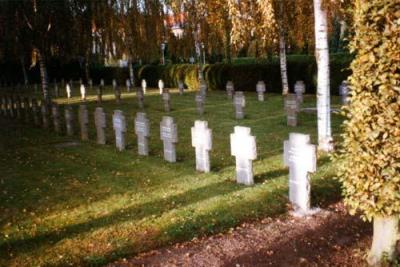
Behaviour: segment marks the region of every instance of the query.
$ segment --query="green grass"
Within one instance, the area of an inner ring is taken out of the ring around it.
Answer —
[[[283,142],[292,131],[311,134],[314,144],[316,139],[316,114],[300,114],[300,126],[296,128],[287,128],[284,114],[282,97],[278,95],[269,95],[266,102],[257,102],[255,93],[247,93],[246,119],[239,121],[234,120],[233,106],[223,92],[212,92],[208,95],[205,114],[201,119],[206,119],[213,130],[213,149],[211,155],[212,171],[208,175],[195,172],[195,159],[190,140],[190,128],[199,117],[196,113],[193,92],[180,96],[173,90],[171,114],[178,124],[179,143],[177,147],[178,162],[174,164],[166,163],[162,157],[162,144],[159,138],[159,123],[164,113],[160,96],[154,90],[145,97],[147,113],[151,121],[150,157],[137,157],[136,140],[133,131],[133,118],[138,110],[135,94],[124,94],[122,105],[116,106],[110,90],[103,105],[108,115],[108,145],[101,146],[92,141],[82,143],[78,146],[62,147],[56,146],[79,137],[69,138],[29,126],[16,123],[8,124],[2,123],[0,133],[0,189],[0,266],[101,265],[119,258],[128,256],[169,244],[203,235],[226,231],[242,222],[285,213],[287,209],[287,169],[283,167],[282,158]],[[248,187],[235,184],[234,158],[230,156],[229,136],[235,125],[249,126],[256,137],[258,158],[254,163],[255,185]],[[325,155],[319,158],[318,171],[312,178],[312,206],[322,205],[338,199],[340,190],[338,183],[333,178],[336,170]],[[129,129],[127,136],[128,149],[120,153],[115,150],[111,128],[111,112],[118,108],[126,112]],[[339,133],[341,118],[333,114],[334,135]],[[306,96],[304,106],[315,106],[315,96]],[[91,116],[96,105],[93,95],[88,104]],[[91,141],[96,137],[91,119]],[[69,101],[75,105],[80,104],[77,97]],[[67,99],[59,98],[58,103],[66,103]]]

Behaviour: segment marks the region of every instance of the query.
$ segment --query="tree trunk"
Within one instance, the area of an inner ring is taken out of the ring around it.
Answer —
[[[226,26],[225,29],[225,46],[224,44],[225,56],[226,61],[229,65],[232,61],[231,54],[231,36],[229,26]]]
[[[25,66],[24,58],[21,54],[20,59],[20,61],[22,69],[23,76],[24,80],[24,84],[25,86],[28,85],[29,81]]]
[[[382,260],[385,256],[389,260],[393,260],[396,255],[396,241],[400,240],[399,229],[399,216],[391,216],[389,217],[374,217],[373,228],[373,240],[371,249],[368,256],[368,261],[369,265],[374,266],[381,266]]]
[[[50,97],[48,89],[48,80],[47,71],[44,58],[39,50],[37,50],[38,59],[40,71],[41,81],[43,97],[44,101],[48,103],[50,102]]]
[[[87,50],[86,48],[85,59],[85,73],[86,83],[88,83],[90,79],[90,67],[89,69],[90,65],[89,63],[90,55],[90,46]]]
[[[289,88],[287,71],[287,67],[286,50],[286,46],[285,37],[283,32],[281,32],[279,38],[279,44],[280,50],[279,48],[280,54],[280,66],[282,85],[282,95],[287,95],[289,92]]]
[[[329,58],[328,37],[327,15],[326,11],[322,9],[321,0],[314,0],[315,30],[315,51],[318,68],[317,91],[318,134],[318,146],[320,150],[328,152],[333,149],[331,131],[330,96]]]
[[[136,86],[135,85],[134,69],[133,68],[131,56],[128,61],[129,69],[129,77],[132,87]]]

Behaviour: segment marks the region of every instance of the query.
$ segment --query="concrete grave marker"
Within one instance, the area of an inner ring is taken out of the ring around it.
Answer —
[[[158,83],[159,91],[160,95],[162,95],[164,91],[165,86],[163,80],[159,80]]]
[[[259,81],[256,86],[256,90],[258,98],[258,101],[262,101],[261,102],[265,100],[264,93],[265,95],[266,90],[266,86],[264,81]]]
[[[86,89],[83,83],[82,85],[81,83],[80,88],[81,100],[84,101],[86,101]]]
[[[305,85],[303,81],[297,81],[295,84],[294,89],[296,96],[297,100],[299,103],[303,103],[303,95],[305,92]]]
[[[242,91],[238,91],[236,92],[235,93],[234,99],[235,115],[236,119],[243,119],[245,115],[244,112],[244,108],[246,104],[245,99],[244,93]]]
[[[234,90],[234,85],[232,81],[228,81],[226,85],[226,90],[228,98],[231,99],[233,98]]]
[[[117,104],[120,104],[121,102],[121,92],[119,87],[115,79],[113,81],[113,86],[115,98]]]
[[[173,118],[168,116],[164,116],[160,124],[160,136],[164,146],[164,159],[169,162],[174,163],[172,162],[176,162],[176,144],[178,141],[177,125],[175,123]]]
[[[105,84],[104,79],[101,79],[100,81],[100,85],[103,89],[105,86]]]
[[[168,92],[164,92],[162,95],[162,99],[164,104],[164,108],[165,112],[169,112],[171,111],[171,107],[170,98],[171,100],[170,93]]]
[[[287,116],[287,125],[293,127],[297,126],[298,121],[297,120],[297,114],[299,110],[299,106],[296,95],[292,94],[288,94],[285,98],[285,109]]]
[[[204,108],[205,96],[200,92],[198,93],[197,93],[195,97],[196,107],[197,111],[199,115],[203,115],[204,113]]]
[[[61,132],[60,115],[59,108],[58,104],[54,103],[53,104],[51,108],[52,112],[53,124],[54,129],[56,133],[60,134]]]
[[[13,96],[9,96],[8,99],[9,115],[12,119],[13,118],[15,117],[15,113],[14,100]]]
[[[22,119],[22,105],[20,96],[17,96],[15,101],[15,105],[16,115],[17,119],[20,120]]]
[[[208,128],[208,122],[204,121],[196,120],[194,127],[191,128],[192,146],[195,147],[196,159],[196,170],[207,173],[210,172],[210,163],[209,152],[212,148],[212,130]]]
[[[236,157],[236,179],[238,184],[253,185],[254,183],[253,172],[252,161],[257,158],[256,143],[255,137],[250,135],[251,133],[251,129],[247,127],[235,126],[234,131],[230,136],[231,146],[231,155]]]
[[[143,109],[144,107],[144,94],[142,88],[138,88],[137,91],[137,95],[138,105],[140,109]]]
[[[48,129],[49,127],[49,113],[48,106],[42,101],[40,105],[40,110],[42,118],[42,126],[44,129]]]
[[[80,127],[81,139],[82,141],[86,141],[89,139],[88,132],[89,114],[88,110],[86,105],[80,105],[78,115]]]
[[[146,94],[147,87],[147,83],[145,79],[142,79],[141,84],[142,90],[144,95],[145,94]]]
[[[126,86],[128,94],[130,91],[131,93],[131,83],[129,79],[126,79]]]
[[[184,85],[183,81],[179,80],[178,83],[179,94],[182,95],[184,94]]]
[[[339,93],[342,105],[347,105],[349,101],[348,102],[349,89],[347,81],[342,81],[341,85],[339,87]]]
[[[31,101],[32,105],[31,111],[32,110],[33,121],[35,126],[39,126],[40,125],[40,121],[38,113],[39,111],[37,100],[34,97]]]
[[[57,99],[59,96],[59,89],[56,79],[54,82],[54,95]]]
[[[138,154],[144,156],[148,156],[149,152],[148,139],[150,135],[150,124],[148,119],[146,115],[146,113],[140,112],[139,111],[136,115],[135,122],[135,134],[137,135],[138,149]]]
[[[125,150],[126,146],[125,133],[126,135],[127,128],[125,116],[124,117],[123,111],[117,110],[115,110],[113,114],[113,128],[115,132],[116,148],[120,151],[121,151]]]
[[[310,143],[310,136],[308,135],[296,133],[290,133],[289,140],[284,141],[284,165],[289,167],[289,199],[294,208],[295,215],[303,216],[313,213],[310,209],[310,183],[309,172],[316,172],[316,147]]]
[[[106,115],[102,107],[98,107],[95,109],[95,113],[94,117],[96,130],[97,136],[97,144],[102,144],[102,145],[106,144],[106,138],[105,129],[107,125],[106,116]]]
[[[71,85],[68,83],[66,85],[66,90],[67,98],[70,99],[72,95]]]
[[[102,103],[102,99],[104,84],[104,80],[101,80],[101,81],[98,87],[97,88],[97,103],[100,104]]]
[[[74,116],[73,109],[70,105],[66,106],[64,110],[65,116],[66,130],[67,136],[73,136],[74,134]]]

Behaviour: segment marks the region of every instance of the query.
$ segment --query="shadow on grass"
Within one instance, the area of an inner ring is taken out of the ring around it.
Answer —
[[[220,183],[211,184],[194,190],[190,190],[182,194],[174,195],[164,199],[159,199],[145,203],[134,205],[128,208],[115,210],[110,214],[93,219],[85,222],[67,226],[56,231],[40,234],[34,237],[23,239],[14,240],[0,244],[0,251],[11,251],[15,254],[31,251],[37,249],[41,246],[48,244],[54,243],[66,238],[71,238],[79,234],[114,224],[132,220],[138,220],[153,215],[160,215],[173,209],[177,208],[176,205],[180,207],[220,195],[229,193],[243,189],[243,187],[227,182],[218,182]],[[4,252],[3,257],[9,257]]]

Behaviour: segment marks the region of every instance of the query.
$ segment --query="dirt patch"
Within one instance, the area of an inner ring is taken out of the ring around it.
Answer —
[[[347,213],[342,203],[336,203],[312,217],[304,218],[295,218],[287,215],[272,219],[268,218],[256,223],[244,224],[224,234],[198,239],[138,255],[137,257],[130,259],[125,259],[108,266],[235,266],[239,267],[244,266],[365,266],[364,255],[369,246],[372,233],[372,226],[360,220],[359,217],[351,216]]]

